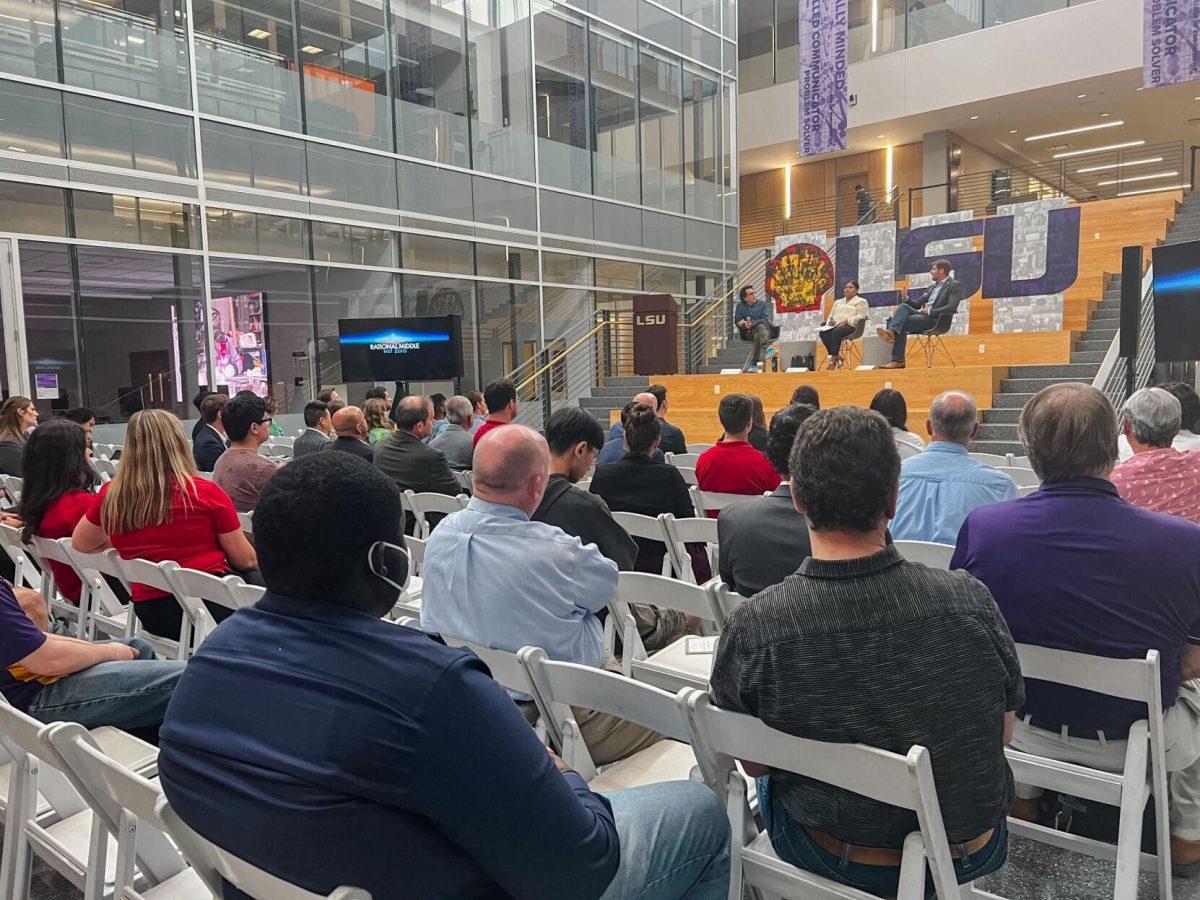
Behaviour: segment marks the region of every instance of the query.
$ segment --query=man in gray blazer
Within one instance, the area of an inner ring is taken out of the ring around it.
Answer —
[[[331,420],[327,404],[317,399],[305,405],[303,412],[306,430],[296,438],[293,447],[293,457],[295,458],[330,449],[333,443],[329,435],[332,429]]]
[[[878,336],[892,345],[892,360],[879,368],[888,369],[905,369],[905,354],[907,335],[927,332],[943,319],[952,319],[959,305],[966,298],[963,284],[950,276],[951,264],[948,260],[940,259],[933,262],[930,273],[934,283],[921,300],[905,301],[899,304],[887,324],[876,329]]]
[[[450,468],[459,471],[469,470],[472,466],[473,446],[473,437],[470,430],[472,423],[473,405],[467,397],[459,395],[451,398],[445,403],[447,426],[439,435],[431,440],[428,446],[443,453]]]
[[[376,468],[395,481],[400,491],[410,489],[416,493],[433,492],[453,496],[464,492],[449,466],[442,452],[422,442],[432,431],[434,420],[433,405],[427,397],[413,395],[397,400],[393,410],[393,417],[398,427],[397,431],[375,444],[373,461]],[[445,516],[431,513],[428,519],[432,527]],[[406,510],[406,530],[412,518]]]

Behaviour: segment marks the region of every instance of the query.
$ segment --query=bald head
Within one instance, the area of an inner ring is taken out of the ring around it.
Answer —
[[[338,437],[352,437],[361,439],[365,437],[368,431],[365,415],[359,407],[353,406],[347,406],[337,411],[332,418],[332,427]]]
[[[977,428],[977,404],[973,397],[963,391],[951,390],[938,395],[932,402],[930,407],[928,428],[933,440],[957,443],[967,447]]]
[[[549,448],[544,437],[535,431],[523,425],[513,424],[506,427],[493,429],[484,435],[475,447],[473,459],[474,483],[474,496],[486,501],[514,506],[532,515],[540,503],[547,483],[550,460]]]
[[[653,393],[643,392],[633,396],[632,404],[646,404],[657,412],[658,406],[658,399]]]

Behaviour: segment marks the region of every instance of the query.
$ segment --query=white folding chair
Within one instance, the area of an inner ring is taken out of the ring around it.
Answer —
[[[443,634],[441,638],[448,646],[468,649],[481,659],[490,670],[493,680],[510,692],[519,695],[521,699],[529,698],[536,701],[536,692],[528,671],[520,661],[517,653],[490,647]],[[550,722],[543,715],[534,726],[535,732],[543,743],[550,741],[557,747],[561,746],[561,733],[556,734],[549,731]],[[419,630],[419,621],[410,626]]]
[[[542,648],[525,647],[517,655],[532,682],[534,696],[543,720],[552,723],[550,733],[559,736],[557,745],[563,760],[580,774],[594,791],[614,791],[665,781],[689,779],[696,762],[683,714],[675,696],[657,688],[599,669],[574,663],[551,661]],[[665,739],[607,767],[599,774],[584,741],[571,707],[596,710],[648,728],[663,735]]]
[[[700,455],[699,453],[684,453],[680,454],[667,452],[664,456],[666,462],[673,465],[692,468],[694,469]]]
[[[706,491],[700,490],[698,486],[690,486],[689,491],[697,517],[706,517],[709,512],[717,512],[729,505],[754,499],[760,495],[748,495]]]
[[[1010,467],[1027,468],[1031,468],[1029,457],[1021,455],[1016,455],[1009,453],[1006,458],[1007,460],[1006,465]]]
[[[248,536],[253,536],[253,511],[249,512],[239,512],[238,516],[242,532]]]
[[[81,639],[86,637],[86,611],[83,601],[82,589],[79,603],[75,603],[63,597],[47,561],[52,561],[73,569],[73,561],[69,550],[70,538],[49,539],[35,536],[31,542],[31,551],[41,561],[43,594],[49,605],[53,617],[64,619],[72,623],[75,636]]]
[[[5,474],[0,476],[0,486],[2,486],[6,497],[6,506],[10,508],[18,506],[23,488],[23,479],[19,477]]]
[[[920,455],[922,451],[921,449],[912,445],[904,443],[897,443],[896,447],[901,460]]]
[[[474,494],[474,474],[472,470],[466,470],[461,473],[463,476],[463,484],[468,493]]]
[[[673,557],[670,552],[669,536],[666,530],[662,514],[656,517],[637,513],[621,511],[614,511],[612,515],[615,521],[632,537],[652,540],[664,543],[668,552],[664,553],[661,571],[662,576],[670,576],[673,565]]]
[[[119,462],[103,459],[98,459],[93,457],[90,462],[100,479],[101,483],[105,483],[112,480],[116,475]]]
[[[361,889],[342,886],[327,895],[312,893],[254,866],[208,840],[190,828],[174,811],[164,796],[157,803],[158,822],[174,840],[184,855],[191,863],[196,873],[214,897],[223,897],[224,889],[222,879],[256,900],[371,900],[370,893]]]
[[[953,545],[924,541],[900,540],[894,542],[894,548],[909,562],[919,563],[934,568],[949,570],[949,565],[955,549]]]
[[[161,565],[169,583],[173,586],[172,592],[180,601],[186,612],[191,608],[192,626],[192,652],[199,648],[216,627],[217,623],[205,603],[212,603],[234,611],[253,604],[266,592],[264,588],[247,584],[240,576],[232,574],[221,576],[181,567],[171,561]]]
[[[631,604],[646,604],[678,611],[711,624],[707,630],[715,634],[715,620],[707,587],[647,573],[635,572],[620,572],[616,594],[610,604],[610,614],[620,631],[623,644],[621,661],[623,674],[672,692],[684,687],[707,689],[713,661],[713,653],[686,653],[688,634],[652,654],[647,653],[630,608]]]
[[[1036,485],[1018,486],[1018,495],[1021,497],[1025,497],[1037,492],[1040,488],[1040,484]]]
[[[995,467],[1008,466],[1008,455],[1004,456],[1000,455],[982,452],[968,452],[969,457],[987,465]]]
[[[409,558],[409,569],[404,589],[401,593],[391,613],[393,619],[403,616],[409,616],[419,619],[421,606],[421,599],[423,582],[420,574],[423,564],[426,542],[422,539],[406,535],[404,539]]]
[[[740,605],[748,599],[723,583],[719,577],[714,577],[707,585],[710,596],[710,602],[718,630],[722,630],[729,615]]]
[[[180,636],[178,642],[146,632],[140,632],[138,636],[150,643],[160,655],[184,661],[191,653],[194,638],[197,634],[206,635],[211,629],[211,618],[203,604],[194,598],[178,594],[168,574],[169,567],[179,568],[176,563],[168,561],[156,563],[140,559],[123,559],[117,556],[117,564],[127,585],[141,584],[173,596],[183,611]]]
[[[156,807],[163,794],[160,786],[107,756],[84,728],[76,723],[54,723],[41,732],[42,744],[48,744],[63,772],[91,809],[94,823],[103,829],[115,845],[113,900],[141,900],[146,897],[183,898],[205,896],[206,888],[159,825]],[[89,865],[107,868],[109,841],[98,841],[96,845],[101,855],[99,859],[89,861]]]
[[[1113,773],[1007,749],[1006,755],[1016,781],[1120,808],[1118,837],[1116,845],[1010,818],[1010,833],[1116,863],[1114,899],[1137,900],[1139,869],[1157,871],[1160,899],[1172,900],[1169,810],[1163,713],[1158,650],[1149,650],[1144,659],[1112,659],[1019,643],[1017,650],[1024,679],[1045,681],[1146,704],[1149,715],[1130,726],[1123,771]],[[1150,796],[1155,797],[1155,827],[1158,849],[1157,857],[1140,853],[1143,819]]]
[[[691,584],[697,583],[687,548],[688,543],[705,543],[711,571],[714,575],[718,572],[719,558],[717,520],[708,518],[692,518],[678,519],[668,512],[660,516],[669,539],[667,545],[676,577]]]
[[[694,487],[698,485],[697,478],[694,467],[676,466],[677,471],[680,473],[684,480],[690,487]]]
[[[271,440],[276,446],[293,447],[295,440],[295,436],[289,436],[283,435],[274,437]]]
[[[996,470],[1010,476],[1018,487],[1040,486],[1041,482],[1040,478],[1032,469],[1026,468],[997,465]]]
[[[453,472],[454,476],[458,482],[464,493],[470,493],[473,480],[469,471],[463,470]]]
[[[13,585],[19,587],[27,587],[36,591],[43,592],[42,573],[29,554],[27,546],[23,542],[20,529],[6,524],[0,524],[0,545],[13,563],[14,569]]]
[[[470,499],[464,494],[451,496],[433,492],[416,493],[407,488],[403,493],[405,503],[416,519],[419,532],[418,537],[427,541],[432,529],[427,517],[432,513],[450,514],[465,508]]]
[[[107,460],[111,459],[114,451],[114,445],[105,443],[93,442],[92,446],[93,458],[98,458]]]
[[[113,578],[128,592],[130,586],[125,580],[118,553],[114,548],[98,553],[84,553],[74,550],[68,538],[63,545],[81,582],[80,608],[86,619],[85,628],[85,637],[95,640],[98,636],[119,637],[132,637],[138,632],[138,624],[131,608],[116,595],[105,578]],[[177,648],[165,655],[175,659]]]
[[[686,445],[688,453],[698,455],[709,449],[713,446],[712,444],[696,443]]]
[[[0,861],[0,895],[11,900],[27,900],[32,856],[37,855],[85,894],[86,899],[99,898],[111,891],[116,861],[106,854],[107,838],[96,822],[85,800],[59,769],[56,757],[41,736],[49,727],[0,699],[0,743],[11,757],[3,850]],[[92,731],[93,738],[114,758],[135,770],[151,769],[158,756],[154,746],[114,728],[105,727]],[[42,803],[46,812],[38,815]]]
[[[870,900],[874,896],[783,862],[773,849],[768,832],[758,832],[747,799],[745,778],[735,769],[734,760],[746,760],[805,777],[916,813],[919,830],[910,833],[904,842],[897,900],[923,900],[926,865],[932,874],[936,895],[941,900],[957,900],[960,896],[938,801],[929,752],[916,745],[904,756],[858,744],[834,744],[799,738],[770,728],[754,717],[717,708],[706,693],[689,689],[681,695],[700,768],[707,780],[717,774],[708,784],[725,800],[732,830],[730,898],[741,898],[744,885],[777,897],[832,898],[839,900]]]

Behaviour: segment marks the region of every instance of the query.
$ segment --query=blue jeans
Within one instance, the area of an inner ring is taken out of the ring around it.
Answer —
[[[866,865],[839,858],[814,842],[804,827],[794,821],[770,791],[769,776],[756,779],[762,816],[774,848],[780,858],[798,867],[824,877],[882,897],[895,897],[898,887],[900,867]],[[952,861],[958,882],[962,885],[998,870],[1006,862],[1008,830],[1005,818],[1001,817],[996,825],[992,838],[975,853],[961,855]],[[925,895],[928,899],[934,896],[933,881],[926,869]]]
[[[895,339],[892,349],[892,359],[897,362],[904,362],[907,336],[912,333],[919,333],[929,330],[934,324],[935,320],[927,314],[916,312],[911,305],[901,302],[887,322],[886,328],[894,333]]]
[[[606,794],[611,804],[620,842],[620,864],[616,875],[602,896],[602,900],[726,900],[729,887],[729,823],[722,805],[708,787],[696,782],[674,780]]]
[[[119,641],[140,650],[136,660],[103,662],[65,677],[41,689],[30,704],[28,713],[42,722],[68,721],[76,722],[88,728],[109,725],[125,730],[157,727],[161,725],[167,705],[186,664],[181,661],[156,660],[151,646],[139,638]]]

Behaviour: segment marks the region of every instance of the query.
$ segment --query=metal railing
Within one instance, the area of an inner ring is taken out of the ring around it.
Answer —
[[[1126,358],[1119,356],[1121,333],[1119,328],[1093,381],[1093,385],[1105,393],[1115,409],[1119,410],[1131,393],[1149,385],[1153,376],[1155,365],[1155,339],[1154,316],[1153,266],[1147,269],[1141,285],[1142,297],[1139,313],[1137,351],[1132,371]]]

